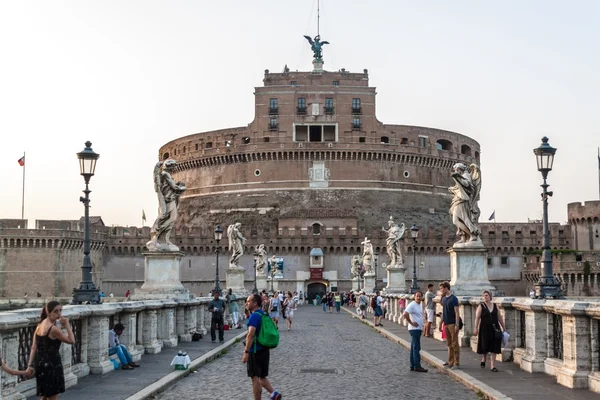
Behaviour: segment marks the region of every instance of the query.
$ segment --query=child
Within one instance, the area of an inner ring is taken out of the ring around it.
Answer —
[[[33,371],[25,370],[24,371],[18,370],[14,370],[7,366],[3,361],[0,355],[0,367],[7,373],[12,375],[16,375],[29,376],[32,372]]]

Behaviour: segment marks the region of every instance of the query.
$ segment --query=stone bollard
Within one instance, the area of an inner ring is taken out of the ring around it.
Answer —
[[[184,342],[191,342],[191,334],[186,331],[186,323],[185,319],[186,317],[186,313],[187,301],[180,301],[175,309],[176,313],[176,333],[179,341]]]
[[[548,326],[548,315],[544,309],[545,300],[520,299],[512,304],[518,310],[525,311],[526,349],[521,361],[520,368],[528,372],[545,372],[545,361],[548,356],[548,339],[549,335]]]
[[[109,317],[122,309],[116,302],[109,304],[101,304],[88,306],[91,312],[88,318],[87,328],[85,338],[82,334],[82,340],[87,346],[87,360],[91,374],[104,374],[114,369],[112,362],[109,361],[108,351],[109,335]]]
[[[135,301],[128,302],[118,303],[122,308],[120,322],[124,325],[125,329],[119,339],[121,343],[126,346],[134,362],[141,360],[142,353],[139,346],[137,346],[137,314],[145,308],[143,302]]]
[[[189,335],[191,341],[192,333],[196,332],[198,308],[199,308],[200,300],[195,298],[188,301],[185,310],[185,331],[187,335]]]
[[[178,337],[176,333],[176,322],[175,311],[178,304],[175,300],[161,300],[163,306],[157,312],[157,339],[162,342],[162,346],[167,347],[176,347],[178,344]]]
[[[472,296],[457,296],[459,301],[459,314],[462,319],[463,323],[463,328],[459,332],[458,338],[460,347],[470,347],[470,338],[473,336],[474,328],[475,310],[471,304]],[[458,324],[458,317],[457,322]]]
[[[206,336],[208,330],[205,324],[205,315],[207,312],[207,307],[209,300],[199,299],[199,304],[197,308],[196,307],[197,313],[196,332]]]
[[[158,329],[157,314],[157,310],[161,308],[163,304],[161,301],[153,300],[143,301],[145,308],[141,313],[142,322],[141,323],[142,328],[141,337],[141,341],[145,352],[149,354],[154,354],[158,353],[163,349],[157,339]]]

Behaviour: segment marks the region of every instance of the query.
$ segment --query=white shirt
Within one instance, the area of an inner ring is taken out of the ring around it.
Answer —
[[[280,292],[278,295],[279,301],[282,302],[283,302],[284,298],[283,293]]]
[[[416,327],[408,323],[408,330],[423,330],[423,315],[422,304],[417,304],[417,302],[413,301],[406,307],[405,312],[408,313],[412,322],[416,322],[418,325]]]
[[[383,298],[381,296],[377,296],[376,301],[376,305],[380,307],[382,306]]]
[[[120,342],[117,334],[116,334],[114,330],[109,330],[109,348],[115,347],[120,344]]]

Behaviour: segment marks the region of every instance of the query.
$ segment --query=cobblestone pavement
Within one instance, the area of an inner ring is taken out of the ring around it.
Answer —
[[[332,400],[356,398],[373,400],[384,399],[477,399],[477,395],[449,377],[431,369],[426,373],[409,372],[409,352],[397,344],[381,336],[372,328],[353,319],[346,313],[337,314],[323,313],[321,307],[303,306],[296,312],[293,330],[287,331],[284,324],[280,324],[281,334],[280,343],[277,349],[271,351],[270,379],[276,390],[280,391],[285,399],[318,399],[323,398]],[[250,378],[246,377],[246,365],[241,363],[243,347],[239,342],[225,356],[205,366],[157,395],[156,399],[167,400],[198,399],[229,399],[238,400],[252,399]],[[327,369],[329,374],[322,371],[306,372],[307,369]],[[263,400],[268,398],[267,392],[263,390]]]

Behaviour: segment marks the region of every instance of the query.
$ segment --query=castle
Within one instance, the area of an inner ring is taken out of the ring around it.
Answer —
[[[213,234],[215,227],[240,222],[242,232],[247,239],[245,253],[240,262],[245,268],[246,288],[253,288],[253,253],[259,244],[265,244],[269,258],[273,255],[283,260],[282,272],[273,283],[275,289],[302,291],[310,296],[325,290],[349,290],[351,286],[350,263],[352,255],[363,253],[361,243],[367,236],[378,253],[378,284],[384,288],[385,240],[387,235],[382,229],[390,216],[409,227],[414,223],[421,229],[417,241],[417,274],[421,288],[427,283],[450,279],[448,248],[457,239],[448,212],[450,205],[451,168],[455,163],[480,164],[480,146],[475,140],[462,134],[426,127],[384,124],[376,118],[376,88],[369,86],[368,70],[354,74],[343,69],[333,73],[317,69],[310,72],[291,72],[287,69],[282,73],[264,72],[264,86],[255,88],[255,119],[246,126],[193,134],[170,141],[159,149],[158,160],[175,159],[178,163],[173,179],[186,182],[187,191],[181,196],[178,221],[171,239],[185,254],[181,267],[181,280],[194,294],[207,293],[214,286],[216,245]],[[39,292],[47,296],[69,296],[73,287],[77,287],[81,276],[83,221],[36,221],[35,229],[29,229],[24,220],[0,220],[0,296],[21,297],[26,292]],[[599,201],[568,204],[569,225],[551,224],[551,246],[554,252],[554,272],[561,281],[567,295],[598,295],[600,275]],[[491,283],[508,295],[525,295],[540,274],[539,260],[543,238],[541,221],[522,223],[481,223],[482,239],[488,250],[488,270]],[[106,227],[100,217],[92,217],[91,231],[94,279],[104,292],[120,295],[143,284],[145,244],[149,239],[150,227]],[[413,266],[412,240],[405,235],[404,243],[408,279]],[[224,284],[228,254],[227,239],[223,239],[219,265]],[[322,257],[318,272],[310,257]]]

